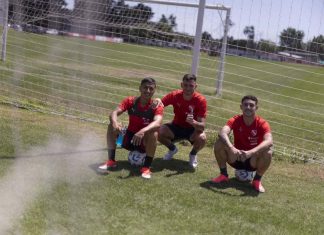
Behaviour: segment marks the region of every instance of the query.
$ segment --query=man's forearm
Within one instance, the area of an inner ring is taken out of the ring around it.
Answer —
[[[204,122],[194,121],[193,126],[197,131],[199,131],[203,132],[205,128],[205,123]]]
[[[262,152],[268,149],[273,145],[272,140],[264,140],[264,141],[259,144],[259,145],[252,149],[252,152],[256,153],[261,152]]]
[[[229,148],[231,148],[233,145],[229,139],[227,134],[223,133],[220,133],[218,136],[220,140],[223,144]]]

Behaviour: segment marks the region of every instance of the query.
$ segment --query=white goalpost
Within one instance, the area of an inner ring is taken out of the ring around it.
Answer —
[[[1,56],[1,60],[4,61],[5,61],[6,57],[6,49],[7,41],[8,23],[8,0],[1,0],[0,3],[0,24],[1,24],[3,28],[2,35],[2,39]]]

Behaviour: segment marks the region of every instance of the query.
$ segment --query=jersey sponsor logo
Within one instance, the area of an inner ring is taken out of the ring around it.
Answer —
[[[258,143],[257,131],[258,130],[254,129],[250,131],[251,136],[249,137],[250,145],[252,146],[256,146]]]
[[[258,145],[258,138],[257,137],[253,137],[249,136],[248,139],[250,143],[251,146],[254,146]]]

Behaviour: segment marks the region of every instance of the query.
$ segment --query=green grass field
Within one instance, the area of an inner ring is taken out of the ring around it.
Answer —
[[[136,95],[139,81],[145,76],[153,76],[158,82],[157,98],[179,87],[181,77],[190,70],[191,57],[189,51],[185,51],[121,44],[102,43],[70,38],[42,36],[10,31],[8,41],[7,61],[1,63],[0,84],[0,125],[1,129],[0,156],[0,198],[0,234],[323,234],[322,215],[324,211],[323,164],[324,122],[323,115],[323,86],[324,68],[293,64],[259,61],[227,56],[223,95],[220,99],[214,96],[217,62],[217,58],[202,55],[199,71],[199,89],[207,98],[209,111],[207,120],[208,144],[199,154],[199,169],[194,173],[187,167],[187,156],[190,150],[190,146],[180,145],[180,151],[172,162],[165,162],[161,160],[166,150],[163,146],[158,146],[156,157],[153,163],[153,179],[148,181],[139,177],[138,169],[131,168],[127,162],[127,152],[118,149],[119,168],[108,175],[100,175],[94,169],[107,158],[105,147],[105,132],[108,113],[127,95]],[[273,131],[275,146],[274,160],[263,181],[267,192],[261,195],[256,194],[249,185],[237,181],[233,178],[228,185],[212,186],[208,181],[217,175],[218,171],[211,147],[215,139],[215,133],[230,117],[239,112],[240,97],[246,94],[256,94],[260,99],[260,115],[269,120]],[[164,122],[171,119],[172,110],[167,108]]]
[[[172,162],[165,162],[161,159],[166,149],[159,145],[156,158],[153,164],[153,179],[143,180],[139,175],[138,169],[130,167],[126,160],[127,153],[121,149],[117,151],[119,167],[108,175],[97,174],[95,168],[106,159],[106,153],[100,150],[104,145],[105,126],[32,112],[11,107],[1,106],[1,137],[0,155],[1,167],[0,172],[1,206],[5,201],[7,205],[0,208],[9,210],[1,213],[3,222],[9,222],[10,226],[0,225],[0,234],[323,234],[322,215],[324,211],[323,187],[324,173],[322,165],[312,164],[291,163],[275,160],[264,178],[264,182],[267,192],[259,196],[248,184],[238,182],[233,177],[227,185],[213,186],[208,181],[218,173],[211,147],[207,147],[199,155],[199,169],[193,173],[187,165],[187,155],[190,150],[190,146],[180,146],[180,151]],[[12,144],[16,142],[20,143],[19,149]]]

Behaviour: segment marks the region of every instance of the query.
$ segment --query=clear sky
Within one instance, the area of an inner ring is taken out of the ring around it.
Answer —
[[[288,27],[292,27],[305,32],[304,42],[310,40],[315,36],[324,35],[324,0],[206,0],[206,4],[211,5],[221,4],[231,8],[231,19],[234,24],[229,31],[229,35],[237,39],[246,37],[243,33],[245,26],[253,25],[255,29],[255,40],[268,39],[278,43],[280,32]],[[153,20],[158,20],[164,13],[167,17],[171,14],[176,15],[177,31],[194,34],[195,30],[197,14],[197,10],[193,8],[169,6],[163,6],[156,4],[145,4],[150,6],[155,14]],[[204,29],[210,33],[216,38],[220,38],[222,34],[223,30],[222,24],[220,18],[225,19],[225,14],[214,10],[206,10],[204,20]],[[187,3],[199,3],[199,0],[170,0],[173,1],[179,1]],[[69,8],[73,8],[74,0],[66,0]],[[134,4],[127,2],[127,4],[134,5]]]

